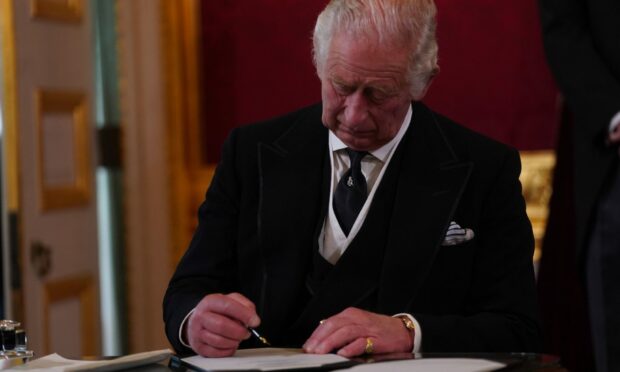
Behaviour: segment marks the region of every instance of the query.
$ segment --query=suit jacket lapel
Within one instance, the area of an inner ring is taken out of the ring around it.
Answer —
[[[433,113],[420,103],[415,103],[414,108],[412,129],[407,137],[403,139],[403,156],[400,175],[385,256],[378,299],[380,312],[390,314],[407,311],[430,269],[468,180],[473,167],[472,163],[459,161],[455,156],[450,145],[437,124]]]

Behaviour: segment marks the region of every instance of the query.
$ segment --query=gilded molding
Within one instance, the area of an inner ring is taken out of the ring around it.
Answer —
[[[0,32],[2,51],[2,65],[3,69],[2,74],[4,95],[3,96],[3,113],[4,159],[6,182],[7,207],[9,211],[17,212],[19,208],[19,157],[18,144],[19,140],[18,125],[18,89],[17,78],[18,68],[16,64],[16,57],[17,53],[15,41],[15,30],[13,20],[13,16],[14,12],[11,0],[0,0]]]
[[[173,269],[185,250],[195,227],[195,213],[209,185],[215,168],[215,164],[204,164],[201,156],[205,133],[201,130],[200,83],[201,48],[200,27],[200,0],[180,0],[175,2],[166,1],[162,2],[162,49],[164,53],[164,67],[165,81],[169,94],[167,98],[168,141],[170,168],[172,173],[170,202],[174,218],[173,228],[174,242],[170,261]]]
[[[542,243],[546,229],[548,215],[549,213],[549,203],[552,192],[553,170],[556,162],[555,153],[551,150],[543,151],[521,151],[522,171],[520,177],[523,189],[523,195],[526,202],[527,213],[532,225],[535,241],[535,246],[534,261],[538,261],[541,255]]]
[[[31,14],[32,18],[71,23],[78,23],[82,21],[84,5],[83,7],[83,0],[31,0]]]
[[[41,210],[45,211],[88,204],[92,193],[91,189],[92,185],[91,175],[93,171],[90,165],[90,158],[86,155],[91,153],[88,126],[88,112],[85,93],[56,90],[55,91],[39,89],[36,93],[36,113],[38,164],[38,178],[40,194]],[[46,183],[44,171],[45,162],[49,160],[44,158],[44,147],[45,143],[44,132],[45,115],[60,114],[68,116],[71,121],[73,138],[72,139],[74,164],[68,165],[73,167],[74,178],[71,182],[60,185],[50,185]]]

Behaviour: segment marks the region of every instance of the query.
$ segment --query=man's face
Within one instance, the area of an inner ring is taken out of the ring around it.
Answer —
[[[410,105],[411,97],[406,77],[408,57],[406,48],[383,46],[373,42],[368,42],[366,38],[356,38],[342,32],[333,36],[321,77],[323,106],[322,121],[336,136],[352,149],[360,151],[369,151],[377,149],[391,140],[398,132]]]

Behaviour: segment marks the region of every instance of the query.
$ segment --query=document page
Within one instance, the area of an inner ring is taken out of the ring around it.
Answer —
[[[482,359],[464,358],[429,358],[427,359],[415,359],[367,364],[356,366],[345,371],[358,372],[380,372],[384,371],[397,372],[443,372],[447,371],[454,372],[481,372],[494,371],[502,368],[507,365],[494,361]]]
[[[15,371],[22,371],[37,372],[41,371],[52,372],[79,371],[112,371],[137,367],[149,364],[157,363],[164,360],[172,355],[172,351],[168,349],[153,351],[138,353],[107,360],[91,361],[67,359],[55,353],[37,359],[11,369]]]
[[[300,349],[270,348],[260,348],[258,349],[252,349],[238,350],[233,357],[219,358],[206,358],[198,356],[194,356],[182,359],[183,362],[207,371],[248,370],[274,371],[288,369],[297,369],[318,367],[329,364],[348,362],[348,359],[334,354],[319,355],[315,354],[306,354]]]

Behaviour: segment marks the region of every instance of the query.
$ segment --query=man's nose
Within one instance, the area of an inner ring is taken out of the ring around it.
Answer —
[[[368,117],[368,109],[369,109],[367,100],[362,91],[357,91],[348,96],[346,100],[345,115],[346,123],[351,127],[355,127],[364,123]]]

